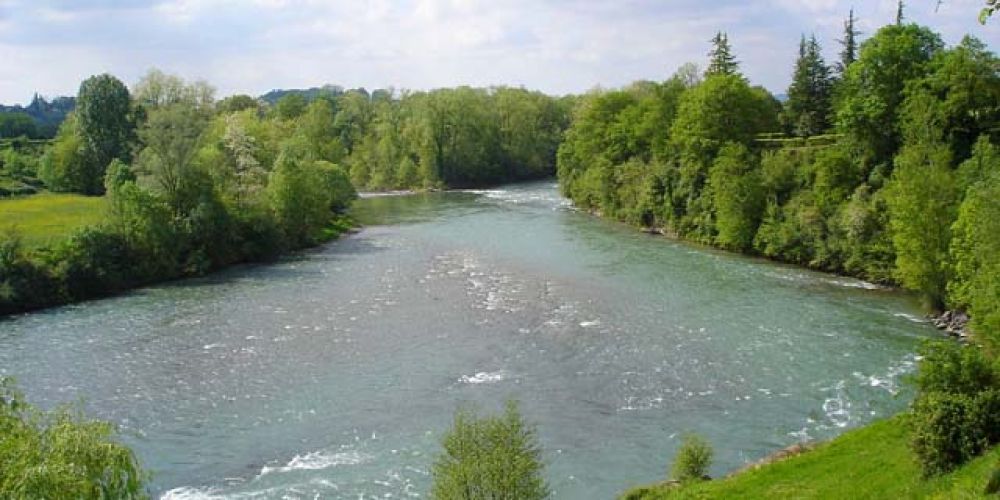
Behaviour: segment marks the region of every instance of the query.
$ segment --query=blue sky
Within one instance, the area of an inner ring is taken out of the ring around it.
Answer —
[[[664,79],[686,61],[704,65],[711,35],[717,30],[727,31],[744,71],[751,80],[779,93],[787,87],[800,33],[816,33],[831,60],[836,56],[843,19],[853,4],[863,32],[869,34],[894,19],[896,0],[580,0],[351,0],[0,0],[0,103],[26,102],[36,90],[46,96],[74,94],[80,81],[91,74],[110,72],[131,85],[152,66],[191,80],[204,79],[217,87],[219,96],[240,92],[258,94],[274,88],[297,88],[333,83],[348,87],[421,89],[459,85],[520,85],[553,93],[581,92],[597,86],[617,87],[639,79]],[[944,0],[936,12],[937,0],[908,0],[908,19],[933,27],[951,45],[970,32],[996,50],[1000,42],[1000,18],[983,27],[975,20],[982,0]]]

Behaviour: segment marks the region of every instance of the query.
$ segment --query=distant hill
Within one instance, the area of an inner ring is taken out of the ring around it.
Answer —
[[[25,135],[34,138],[46,138],[54,136],[59,126],[65,118],[67,114],[75,108],[75,97],[56,97],[50,101],[36,94],[28,106],[15,105],[11,106],[0,105],[0,121],[10,126],[0,127],[4,131],[0,134]],[[34,130],[23,121],[23,116],[29,117],[34,123]]]
[[[320,87],[314,87],[306,89],[278,89],[272,90],[260,96],[260,99],[269,104],[273,105],[284,96],[291,94],[299,94],[306,98],[307,102],[313,100],[321,96],[327,96],[336,97],[346,92],[344,88],[338,85],[328,85]]]

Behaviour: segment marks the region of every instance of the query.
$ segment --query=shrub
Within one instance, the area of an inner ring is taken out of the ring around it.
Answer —
[[[438,499],[458,500],[481,499],[512,499],[525,500],[542,499],[548,497],[549,491],[542,474],[541,451],[534,428],[525,424],[515,402],[509,402],[504,415],[497,417],[479,417],[465,410],[460,410],[456,415],[453,428],[443,438],[444,450],[434,464],[432,497]]]
[[[912,436],[911,445],[925,476],[930,476],[951,471],[959,465],[983,451],[988,444],[984,430],[978,421],[975,409],[975,400],[968,395],[932,392],[921,395],[914,404],[915,417],[912,422]]]
[[[114,430],[110,424],[85,418],[82,414],[63,408],[48,412],[39,411],[25,402],[23,396],[15,389],[10,379],[0,379],[0,498],[101,498],[132,499],[149,498],[144,488],[148,475],[141,469],[133,452],[114,439]]]
[[[920,392],[913,406],[911,446],[925,475],[929,476],[950,471],[1000,441],[1000,377],[995,366],[978,347],[960,345],[953,342],[926,343],[921,350],[923,357],[915,380]]]
[[[701,480],[705,478],[712,461],[714,453],[709,443],[699,435],[689,434],[684,437],[683,442],[678,451],[671,469],[671,475],[673,479],[684,482]]]
[[[983,494],[990,495],[1000,493],[1000,465],[994,469],[988,481],[985,489]]]
[[[965,346],[954,342],[939,341],[925,343],[920,350],[922,358],[918,373],[915,378],[916,384],[921,393],[934,392],[941,392],[973,395],[991,387],[1000,386],[1000,375],[995,367],[982,351],[974,346]]]

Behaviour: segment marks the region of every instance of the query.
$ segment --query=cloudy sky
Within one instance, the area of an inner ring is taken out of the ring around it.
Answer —
[[[205,79],[217,87],[221,96],[239,92],[258,94],[274,88],[297,88],[333,83],[348,87],[421,89],[457,85],[520,85],[553,93],[581,92],[596,86],[616,87],[638,79],[664,79],[687,60],[704,66],[709,39],[716,30],[726,30],[749,79],[780,93],[787,85],[800,33],[816,33],[831,59],[836,55],[843,19],[853,4],[860,19],[860,29],[868,35],[894,18],[896,0],[348,0],[0,0],[0,103],[26,102],[36,90],[46,96],[74,94],[80,81],[91,74],[111,72],[131,85],[152,66],[191,79]],[[976,20],[980,0],[920,0],[908,0],[908,18],[938,30],[951,45],[970,32],[996,49],[1000,48],[1000,18],[983,28]]]

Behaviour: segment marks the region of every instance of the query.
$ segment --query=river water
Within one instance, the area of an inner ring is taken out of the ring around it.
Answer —
[[[900,379],[913,369],[916,345],[937,333],[923,322],[913,297],[858,281],[742,257],[651,236],[577,212],[547,182],[478,191],[360,199],[354,213],[367,227],[358,234],[271,265],[238,267],[209,277],[151,287],[120,297],[59,308],[0,321],[0,375],[15,375],[29,399],[44,406],[79,401],[91,415],[115,422],[153,475],[152,492],[162,498],[403,498],[428,496],[431,465],[458,406],[498,412],[508,398],[519,400],[525,417],[537,426],[555,498],[611,498],[628,487],[662,479],[683,433],[698,432],[717,450],[712,474],[721,474],[799,440],[825,438],[903,409],[912,395]]]

